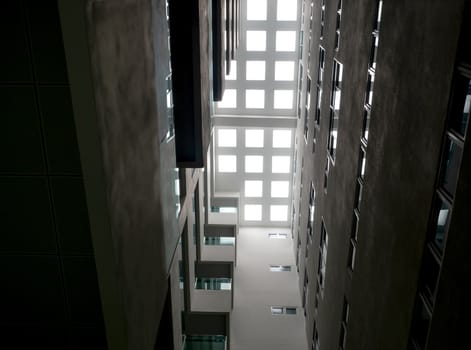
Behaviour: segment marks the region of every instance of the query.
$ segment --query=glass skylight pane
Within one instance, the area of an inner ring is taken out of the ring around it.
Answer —
[[[263,171],[263,156],[255,156],[249,155],[251,156],[245,156],[245,172],[250,173],[262,173]]]
[[[237,161],[237,157],[234,155],[219,155],[218,158],[218,171],[220,172],[224,172],[233,173],[237,171],[237,165],[236,167]]]
[[[231,61],[231,65],[230,74],[225,76],[225,80],[236,80],[237,78],[237,61],[233,60],[235,61]]]
[[[236,108],[237,102],[237,97],[236,90],[234,89],[225,89],[223,96],[222,102],[218,102],[218,107],[221,108]]]
[[[275,80],[278,81],[290,81],[294,80],[295,62],[291,61],[275,61]]]
[[[275,90],[274,93],[274,108],[277,109],[292,109],[293,107],[293,91],[291,90]]]
[[[251,1],[247,1],[247,20],[266,20],[267,18],[267,1],[265,0],[249,0]]]
[[[278,198],[288,198],[289,196],[289,181],[272,181],[271,184],[271,197]]]
[[[277,0],[277,20],[282,21],[295,21],[297,16],[297,1],[295,0]]]
[[[289,173],[290,169],[290,156],[272,156],[272,172],[275,173]]]
[[[247,147],[262,148],[264,145],[264,130],[250,130],[250,129],[245,131],[245,146]]]
[[[244,220],[249,221],[261,221],[262,217],[262,205],[255,204],[248,204],[244,205]]]
[[[288,213],[288,206],[286,205],[270,205],[270,221],[287,221]]]
[[[246,103],[245,107],[248,108],[264,109],[264,99],[265,91],[263,90],[257,90],[253,89],[255,90],[246,90]]]
[[[237,133],[236,129],[219,129],[218,132],[218,147],[236,147],[237,145]]]
[[[262,197],[263,189],[263,182],[261,181],[251,181],[247,180],[246,182],[245,180],[245,197]]]
[[[293,52],[295,51],[296,45],[296,32],[294,31],[276,31],[276,51]]]
[[[265,61],[247,61],[246,64],[246,80],[265,80]]]
[[[247,51],[265,51],[266,49],[266,31],[247,31],[246,34],[246,39]]]
[[[291,130],[273,130],[273,135],[272,146],[275,148],[290,148],[291,146]]]

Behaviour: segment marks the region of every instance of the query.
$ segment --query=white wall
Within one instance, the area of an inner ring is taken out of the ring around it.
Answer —
[[[307,344],[305,332],[304,317],[298,286],[298,280],[292,246],[291,236],[288,229],[284,228],[277,229],[269,228],[240,228],[238,239],[238,262],[235,272],[235,279],[234,288],[235,296],[234,307],[231,318],[231,350],[307,350]],[[298,307],[297,315],[271,315],[270,306],[291,306]],[[269,272],[269,264],[282,265],[292,265],[292,272]],[[268,239],[268,232],[284,232],[288,234],[288,239]]]

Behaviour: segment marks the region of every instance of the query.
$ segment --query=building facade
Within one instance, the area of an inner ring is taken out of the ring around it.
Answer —
[[[187,12],[179,1],[143,0],[132,1],[24,0],[2,2],[0,13],[5,53],[0,59],[0,84],[3,115],[0,179],[2,230],[0,245],[1,305],[0,332],[4,348],[107,349],[457,349],[466,348],[470,306],[467,290],[471,267],[468,249],[471,148],[467,138],[471,100],[471,5],[469,1],[307,0],[260,0],[190,1]]]

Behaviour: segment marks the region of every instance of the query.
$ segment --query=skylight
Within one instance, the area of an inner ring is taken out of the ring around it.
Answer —
[[[274,108],[277,109],[292,109],[293,107],[293,91],[291,90],[275,90],[274,93]]]
[[[248,155],[246,156],[245,157],[245,172],[250,173],[263,173],[263,156],[253,155]]]
[[[237,133],[236,129],[219,129],[218,132],[218,147],[236,147],[237,145]]]
[[[246,80],[265,80],[265,61],[247,61],[246,64]]]
[[[291,130],[273,130],[273,137],[272,144],[273,148],[290,148],[291,146]]]
[[[254,148],[262,148],[264,145],[264,130],[262,129],[247,129],[245,132],[245,146],[249,148],[249,147]]]
[[[247,180],[246,179],[244,188],[245,187],[244,191],[245,197],[262,197],[263,189],[263,181],[255,180]]]
[[[223,96],[222,102],[218,102],[218,107],[221,108],[236,108],[237,104],[237,97],[236,90],[234,89],[225,89]]]
[[[295,21],[297,18],[297,1],[295,0],[277,0],[277,20],[280,21]]]
[[[278,81],[290,81],[294,80],[295,62],[293,61],[275,61],[275,80]]]
[[[261,0],[255,1],[251,0],[253,1],[247,1],[247,20],[251,21],[254,20],[266,20],[267,18],[267,0]]]
[[[218,158],[218,171],[220,172],[235,173],[237,170],[237,157],[234,155],[219,155]]]
[[[237,61],[233,60],[232,62],[231,60],[231,67],[230,74],[225,76],[225,80],[236,80],[237,78]]]
[[[263,109],[265,105],[265,92],[264,90],[256,89],[248,89],[250,90],[246,90],[246,103],[245,107],[249,109],[250,108],[259,109]]]
[[[215,174],[214,191],[222,193],[240,193],[239,206],[239,221],[242,226],[252,225],[288,227],[291,220],[291,205],[293,150],[297,114],[299,54],[301,36],[298,31],[302,28],[301,4],[300,0],[250,0],[241,2],[240,23],[240,45],[237,50],[237,62],[232,61],[230,75],[226,76],[225,89],[231,91],[220,103],[214,103],[215,147]],[[282,215],[282,221],[270,221],[270,205],[285,206],[286,218]],[[228,164],[218,164],[218,155],[235,156]],[[245,220],[252,215],[245,210],[260,210],[255,219]],[[218,130],[229,130],[236,129],[236,137],[232,134],[218,134]],[[306,3],[304,17],[308,16],[311,7]],[[245,205],[256,205],[253,208]]]
[[[286,205],[271,205],[270,208],[270,221],[287,221],[288,217],[288,206]]]
[[[297,42],[296,41],[296,31],[276,31],[276,51],[289,52],[293,52],[295,51]]]
[[[265,51],[266,49],[266,31],[250,31],[250,30],[246,32],[246,47],[247,51]]]
[[[256,204],[246,204],[244,207],[244,220],[249,221],[261,221],[262,219],[262,205]]]
[[[289,196],[289,181],[271,181],[271,197],[278,198],[288,198]]]
[[[290,169],[290,156],[272,156],[272,172],[275,173],[289,173]]]

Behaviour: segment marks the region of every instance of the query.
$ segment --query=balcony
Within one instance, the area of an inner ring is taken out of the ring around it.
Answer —
[[[227,350],[227,337],[223,335],[189,335],[185,337],[184,344],[184,350]]]

